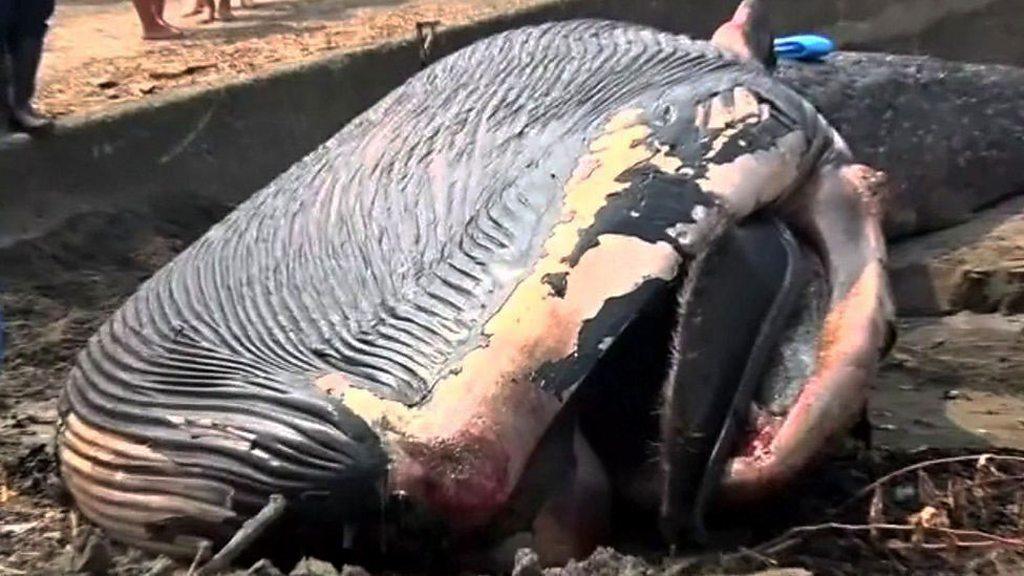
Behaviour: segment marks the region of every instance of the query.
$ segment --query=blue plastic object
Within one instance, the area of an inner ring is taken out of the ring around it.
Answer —
[[[821,59],[835,50],[835,45],[832,40],[826,37],[812,34],[801,34],[774,39],[774,51],[779,58],[783,58],[806,61],[813,61]]]

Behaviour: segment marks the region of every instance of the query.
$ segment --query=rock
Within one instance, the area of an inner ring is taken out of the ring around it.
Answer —
[[[512,571],[512,576],[542,576],[543,572],[538,555],[535,551],[529,548],[522,548],[516,551],[515,556],[514,567]]]
[[[369,572],[360,566],[344,565],[341,571],[340,576],[370,576]]]
[[[285,576],[272,562],[266,559],[262,559],[257,562],[246,572],[246,576]]]
[[[958,399],[966,400],[970,400],[970,397],[960,391],[956,389],[951,389],[944,392],[943,398],[946,400],[960,400]]]
[[[84,537],[80,552],[76,553],[72,564],[73,572],[88,574],[94,576],[106,576],[112,567],[113,557],[107,538],[100,531],[89,530]]]
[[[178,565],[172,560],[164,556],[160,556],[150,564],[149,569],[144,574],[144,576],[172,576]]]
[[[1005,315],[1011,315],[1024,314],[1024,290],[1021,290],[1009,295],[1001,301],[999,311]]]
[[[991,313],[997,310],[999,302],[988,288],[993,282],[993,270],[964,269],[960,275],[953,298],[953,306],[959,310],[967,310],[979,313]]]
[[[302,558],[296,565],[290,573],[290,576],[339,576],[339,573],[333,564],[313,558]],[[342,574],[347,574],[347,576],[359,576],[358,573],[347,572],[343,569]]]
[[[640,558],[622,553],[608,547],[600,547],[587,559],[580,561],[571,561],[564,567],[560,569],[550,569],[544,570],[545,576],[590,576],[612,574],[623,576],[652,576],[663,571],[656,569]]]
[[[917,497],[917,491],[914,485],[908,484],[899,484],[893,491],[893,498],[896,503],[906,503]]]
[[[107,89],[115,87],[119,85],[118,81],[111,78],[102,78],[94,82],[94,86],[101,89]]]

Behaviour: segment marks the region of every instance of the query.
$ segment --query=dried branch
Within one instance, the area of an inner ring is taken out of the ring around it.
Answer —
[[[836,530],[852,532],[872,532],[879,531],[912,532],[923,529],[927,533],[965,538],[974,538],[974,541],[965,542],[957,539],[955,544],[960,547],[967,547],[978,546],[982,543],[989,545],[999,545],[1007,547],[1024,549],[1024,539],[1010,538],[974,530],[957,529],[940,527],[926,527],[885,523],[851,524],[831,522],[814,525],[800,526],[792,528],[779,537],[757,547],[752,550],[768,555],[767,551],[776,549],[777,545],[795,538],[799,540],[803,536],[810,533],[832,530]]]
[[[226,568],[268,528],[278,520],[285,510],[287,502],[281,494],[272,494],[267,503],[257,515],[244,522],[242,526],[221,550],[207,563],[199,570],[198,574],[202,575],[214,573]]]
[[[837,510],[843,510],[853,503],[870,494],[877,488],[902,475],[936,465],[975,461],[983,464],[989,460],[1010,461],[1024,463],[1024,457],[1019,456],[999,455],[986,453],[981,454],[934,459],[920,462],[907,466],[885,475],[864,487],[840,506]]]

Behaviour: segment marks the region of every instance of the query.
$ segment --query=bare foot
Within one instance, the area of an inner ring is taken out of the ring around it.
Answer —
[[[157,19],[158,26],[171,30],[180,34],[184,36],[185,32],[182,29],[169,23],[165,20],[161,18]]]
[[[217,13],[217,17],[222,21],[226,22],[234,20],[234,16],[230,8],[231,7],[219,6]]]
[[[168,26],[158,26],[144,31],[143,38],[145,40],[172,40],[184,38],[184,32],[175,28]]]
[[[245,8],[254,8],[255,4],[254,0],[241,0],[241,6]]]

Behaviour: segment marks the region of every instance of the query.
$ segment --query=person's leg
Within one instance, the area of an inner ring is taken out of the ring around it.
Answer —
[[[7,32],[0,27],[0,123],[5,127],[10,114],[10,67],[7,43]]]
[[[11,116],[10,99],[10,68],[6,45],[6,31],[0,27],[0,148],[11,136],[9,125]]]
[[[164,18],[166,0],[153,0],[154,11],[158,22],[166,27],[180,32],[182,30],[167,22]]]
[[[231,8],[231,0],[219,0],[217,11],[217,16],[220,20],[225,21],[230,21],[234,19],[234,17]]]
[[[143,38],[150,40],[173,39],[181,38],[184,34],[179,30],[170,26],[160,18],[158,18],[157,7],[154,0],[131,0],[139,17],[143,30]]]
[[[10,103],[11,107],[10,121],[14,128],[28,132],[37,132],[51,128],[54,121],[37,113],[32,105],[31,101],[35,91],[37,74],[43,50],[43,35],[20,35],[10,46]]]
[[[8,48],[8,42],[15,24],[13,3],[9,0],[0,0],[0,132],[6,128],[10,110],[10,82],[9,78],[10,70]]]
[[[0,155],[5,147],[12,144],[20,144],[27,140],[28,136],[22,133],[10,131],[11,107],[10,108],[11,86],[10,77],[11,69],[8,46],[8,41],[11,37],[14,24],[14,15],[12,3],[0,0]]]
[[[199,22],[204,24],[211,23],[215,21],[216,17],[216,13],[215,0],[199,0],[203,4],[205,9],[207,12],[207,17]]]
[[[43,54],[44,40],[47,29],[47,21],[54,11],[54,0],[36,0],[38,1],[16,4],[14,23],[6,43],[9,60],[9,83],[10,124],[17,130],[28,132],[37,132],[52,128],[53,121],[37,113],[31,105],[36,86],[36,79]]]

